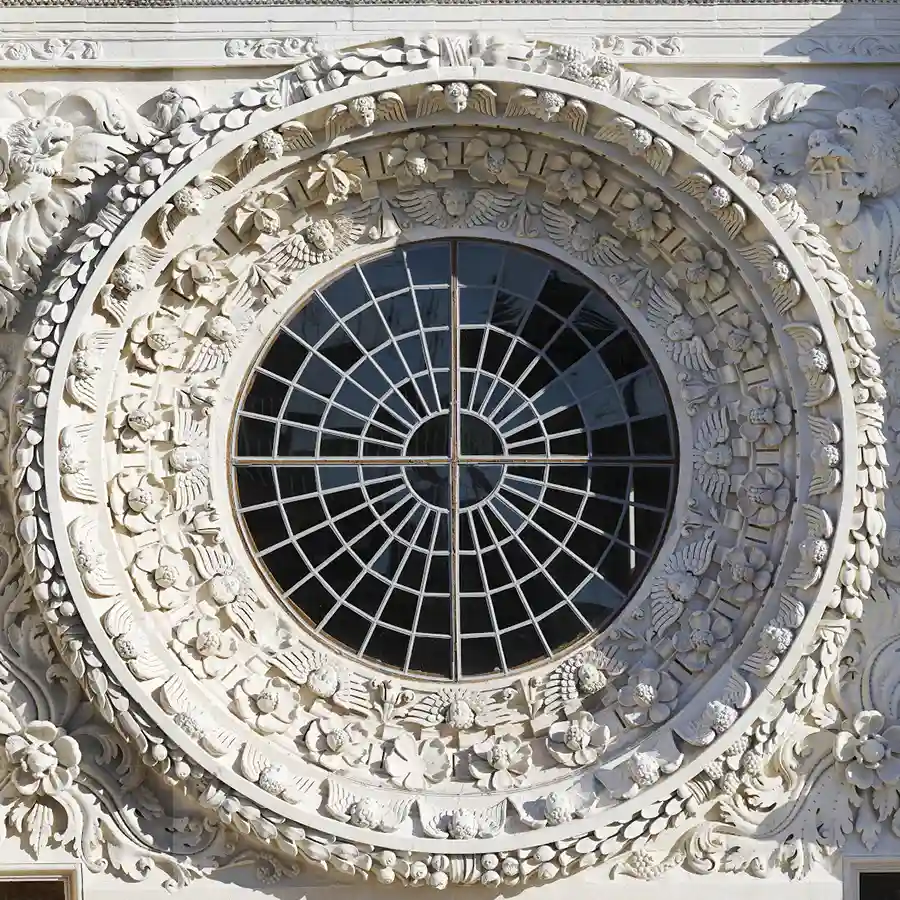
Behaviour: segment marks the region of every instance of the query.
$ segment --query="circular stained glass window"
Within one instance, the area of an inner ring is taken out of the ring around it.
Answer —
[[[232,458],[237,506],[259,565],[280,595],[316,629],[351,654],[409,673],[455,679],[504,672],[548,658],[609,622],[627,602],[659,546],[672,508],[677,466],[674,421],[668,395],[644,345],[607,295],[558,262],[498,242],[458,241],[412,245],[350,268],[295,307],[257,361],[240,402]]]

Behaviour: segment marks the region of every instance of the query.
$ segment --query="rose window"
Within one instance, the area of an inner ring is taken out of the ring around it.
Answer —
[[[677,452],[670,401],[649,353],[610,298],[568,267],[535,254],[484,240],[415,244],[354,266],[295,305],[257,360],[239,402],[232,452],[234,496],[256,563],[281,597],[313,629],[345,652],[403,672],[456,679],[505,672],[549,658],[610,622],[633,594],[664,536],[674,496]]]

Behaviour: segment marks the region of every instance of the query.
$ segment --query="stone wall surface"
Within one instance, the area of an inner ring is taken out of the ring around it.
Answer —
[[[900,5],[889,3],[608,4],[604,3],[72,4],[47,2],[0,7],[0,505],[0,873],[76,870],[83,897],[286,898],[344,895],[376,900],[398,890],[554,898],[579,890],[635,900],[656,895],[854,899],[857,870],[890,867],[900,854],[900,411]],[[677,482],[661,543],[610,625],[532,665],[444,683],[348,654],[288,611],[234,510],[233,455],[232,413],[261,349],[305,296],[349,266],[436,237],[512,243],[577,272],[610,298],[622,323],[648,350],[671,399]]]

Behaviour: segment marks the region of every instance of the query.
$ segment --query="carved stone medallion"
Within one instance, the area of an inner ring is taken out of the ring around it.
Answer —
[[[554,46],[470,48],[427,42],[311,56],[283,75],[244,91],[233,105],[181,124],[130,161],[103,211],[71,245],[40,305],[29,343],[28,427],[16,447],[17,526],[43,615],[64,658],[97,706],[158,770],[272,853],[309,859],[390,882],[513,884],[613,858],[750,777],[751,759],[732,783],[716,769],[741,740],[762,757],[773,699],[819,662],[804,653],[827,609],[854,609],[868,589],[884,529],[879,373],[865,316],[844,279],[821,261],[827,249],[786,188],[762,194],[745,158],[724,153],[724,133],[707,112],[609,58]],[[449,566],[446,577],[419,575],[412,625],[387,619],[412,554]],[[482,252],[507,261],[519,279],[466,280],[466,255]],[[357,585],[381,578],[381,604],[361,610]],[[395,541],[389,566],[376,566],[375,526]],[[509,569],[506,593],[487,576],[493,551]],[[468,626],[466,601],[483,603],[488,625]],[[537,296],[548,274],[565,286]],[[519,620],[499,622],[516,601]]]

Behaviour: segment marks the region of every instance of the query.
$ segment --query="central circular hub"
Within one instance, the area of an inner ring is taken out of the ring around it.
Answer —
[[[334,640],[347,652],[405,672],[456,679],[510,671],[549,657],[607,624],[627,603],[646,573],[669,522],[678,466],[670,399],[651,360],[628,320],[607,295],[567,267],[527,251],[484,240],[455,240],[410,245],[359,263],[304,298],[289,312],[252,369],[240,403],[232,450],[236,501],[256,563],[285,603],[292,605],[318,634]],[[586,661],[577,672],[579,692],[596,693],[607,685],[604,673]],[[194,461],[177,457],[178,447],[169,460],[173,471],[195,471]],[[215,584],[216,603],[234,602]],[[499,756],[492,764],[497,771],[514,764]],[[341,688],[334,679],[320,688],[330,694]],[[689,573],[675,587],[688,588]]]
[[[412,490],[430,505],[445,509],[450,504],[454,473],[458,483],[458,504],[460,508],[469,508],[482,502],[492,495],[501,479],[503,471],[502,465],[478,464],[478,457],[500,457],[504,451],[503,441],[495,429],[486,421],[469,413],[461,413],[457,443],[459,451],[452,465],[444,464],[411,466],[407,471],[407,477]],[[440,457],[451,461],[453,438],[450,413],[442,413],[422,423],[414,430],[406,446],[406,454],[413,459]]]

